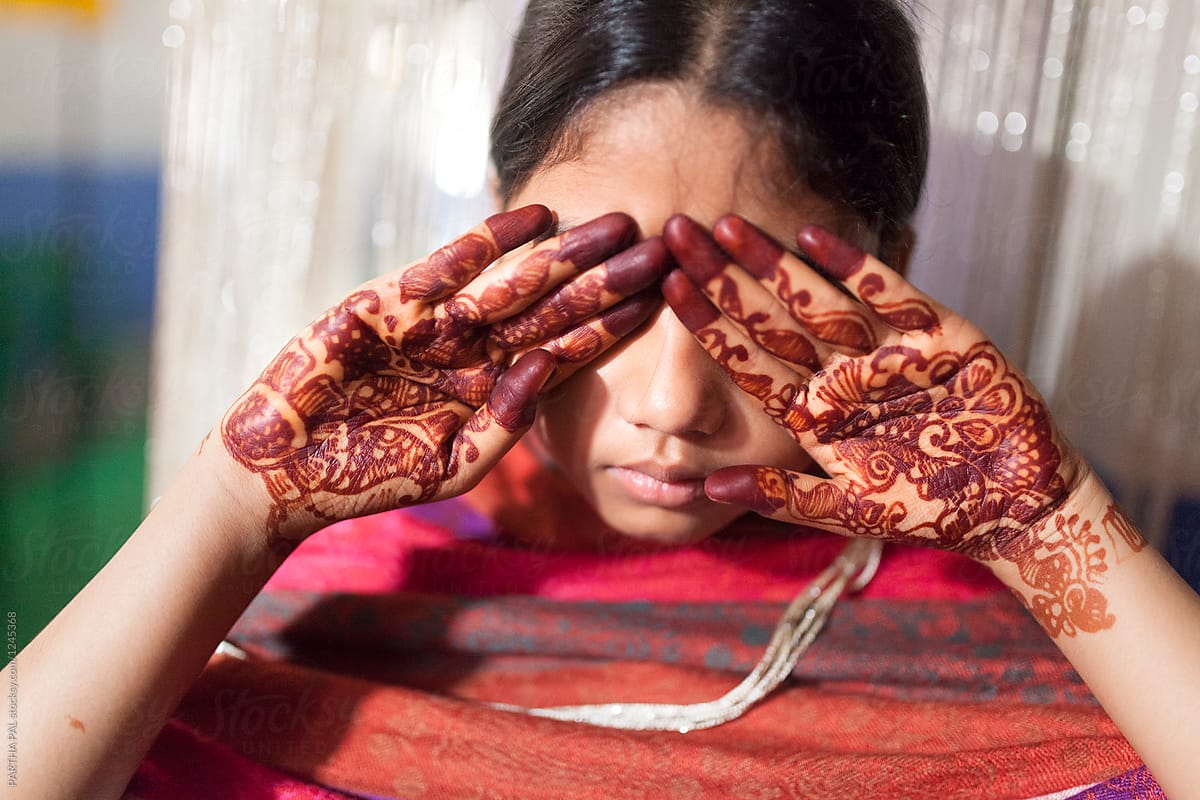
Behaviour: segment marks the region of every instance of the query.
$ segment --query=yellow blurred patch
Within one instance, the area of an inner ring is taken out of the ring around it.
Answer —
[[[92,19],[99,18],[106,9],[107,5],[106,0],[0,0],[0,15],[6,15],[12,13],[21,14],[27,12],[67,12],[75,16],[80,16]]]

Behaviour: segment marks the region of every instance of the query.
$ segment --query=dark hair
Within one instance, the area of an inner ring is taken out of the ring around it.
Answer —
[[[603,92],[638,81],[680,82],[697,88],[706,102],[755,116],[775,132],[790,182],[804,182],[819,195],[850,208],[886,242],[910,219],[917,205],[926,169],[928,145],[928,110],[917,39],[904,7],[894,0],[531,0],[516,38],[511,65],[492,127],[492,152],[502,196],[508,201],[548,159],[555,158],[582,111]]]

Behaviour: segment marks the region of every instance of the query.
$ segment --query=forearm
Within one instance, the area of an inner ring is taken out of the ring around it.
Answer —
[[[1200,738],[1200,668],[1200,599],[1153,548],[1139,546],[1142,542],[1098,480],[1092,479],[1063,510],[1067,516],[1079,513],[1078,526],[1086,522],[1096,537],[1089,552],[1104,548],[1104,570],[1093,570],[1088,581],[1104,604],[1093,630],[1060,630],[1053,638],[1172,799],[1200,797],[1200,763],[1194,750]],[[1035,592],[1010,564],[996,572],[1027,604]],[[1127,535],[1112,535],[1121,527]]]
[[[118,797],[161,727],[231,625],[269,577],[278,559],[269,553],[260,520],[218,476],[224,453],[210,440],[207,452],[193,458],[163,498],[118,553],[18,657],[18,793],[25,798]]]

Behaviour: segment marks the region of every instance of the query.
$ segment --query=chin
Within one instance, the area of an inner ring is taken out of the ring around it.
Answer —
[[[728,525],[737,515],[732,515],[723,507],[706,509],[701,512],[687,512],[652,507],[641,509],[632,509],[600,514],[603,522],[622,537],[618,544],[641,545],[659,548],[681,547],[694,544],[710,537]]]

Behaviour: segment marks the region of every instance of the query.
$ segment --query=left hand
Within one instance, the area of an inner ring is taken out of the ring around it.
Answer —
[[[745,505],[768,517],[840,533],[925,545],[960,552],[982,563],[1005,561],[1017,564],[1028,584],[1049,586],[1060,578],[1056,541],[1065,535],[1050,521],[1090,470],[1059,433],[1038,393],[979,329],[911,286],[897,273],[821,228],[807,227],[798,236],[800,246],[845,292],[740,217],[728,216],[718,222],[712,235],[685,216],[671,219],[664,236],[680,267],[664,282],[664,292],[675,313],[734,380],[809,453],[828,478],[766,466],[729,467],[711,474],[705,490],[713,500]],[[1042,572],[1059,569],[1053,580]]]

